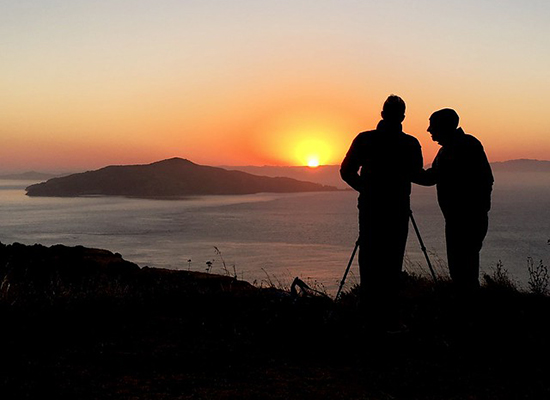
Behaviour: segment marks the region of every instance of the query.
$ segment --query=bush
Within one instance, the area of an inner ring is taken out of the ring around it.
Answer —
[[[487,288],[516,291],[517,289],[516,283],[511,279],[509,275],[508,270],[504,268],[501,260],[499,260],[494,268],[492,268],[490,274],[484,274],[483,279],[484,277],[485,285]]]
[[[535,266],[532,258],[528,257],[527,261],[528,265],[529,278],[528,285],[530,290],[533,294],[540,295],[544,295],[548,294],[548,286],[550,282],[550,277],[548,267],[543,264],[542,259],[537,266]]]

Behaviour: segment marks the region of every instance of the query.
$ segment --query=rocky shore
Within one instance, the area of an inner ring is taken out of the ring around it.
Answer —
[[[82,247],[0,244],[0,305],[2,354],[0,358],[0,391],[3,399],[49,398],[64,399],[463,399],[550,399],[548,350],[550,298],[521,292],[489,278],[480,293],[468,302],[456,296],[446,282],[434,284],[420,277],[403,276],[401,310],[409,332],[394,334],[376,333],[360,318],[355,290],[346,293],[337,305],[330,298],[305,291],[290,292],[281,288],[260,288],[228,276],[140,267],[109,251]]]

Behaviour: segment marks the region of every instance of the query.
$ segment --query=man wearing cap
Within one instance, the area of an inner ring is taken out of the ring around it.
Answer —
[[[437,185],[437,195],[439,204],[445,219],[445,230],[448,264],[452,281],[461,292],[479,289],[479,254],[488,229],[488,215],[491,205],[491,194],[494,181],[490,165],[481,142],[473,136],[465,133],[459,126],[459,116],[454,110],[446,108],[435,112],[431,115],[428,129],[434,142],[438,142],[441,147],[430,168],[419,175],[413,182],[426,186]]]

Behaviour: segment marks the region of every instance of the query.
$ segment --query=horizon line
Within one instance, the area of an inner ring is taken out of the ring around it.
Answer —
[[[102,166],[103,167],[76,169],[47,169],[49,168],[39,169],[34,168],[29,170],[16,169],[18,170],[0,170],[0,176],[31,174],[45,174],[54,175],[69,174],[95,170],[112,166],[124,166],[147,165],[169,160],[176,159],[186,160],[195,163],[187,158],[179,157],[172,157],[147,163],[119,164],[110,164]],[[202,164],[197,164],[199,165],[216,167],[221,168],[294,168],[301,168],[308,169],[313,171],[325,167],[337,167],[341,164],[322,164],[315,167],[311,167],[306,165],[268,165],[270,164],[256,165],[247,164],[241,165],[236,165],[220,164],[216,165]],[[537,159],[533,158],[519,158],[500,161],[494,161],[490,162],[491,165],[496,164],[501,164],[513,162],[531,161],[532,162],[550,162],[550,160]],[[424,167],[432,165],[430,163],[426,163]]]

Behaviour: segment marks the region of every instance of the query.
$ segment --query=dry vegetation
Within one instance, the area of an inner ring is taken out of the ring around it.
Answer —
[[[107,251],[82,248],[0,245],[0,313],[3,322],[0,337],[3,349],[0,361],[0,389],[3,399],[45,398],[68,399],[479,399],[550,399],[548,350],[550,299],[541,292],[537,294],[518,291],[501,264],[485,280],[484,288],[474,297],[464,298],[456,294],[445,279],[437,284],[421,277],[404,274],[401,295],[402,320],[410,327],[407,333],[395,335],[374,332],[360,317],[355,288],[345,293],[337,305],[328,297],[303,290],[291,292],[271,287],[259,288],[231,277],[203,273],[140,268]]]

